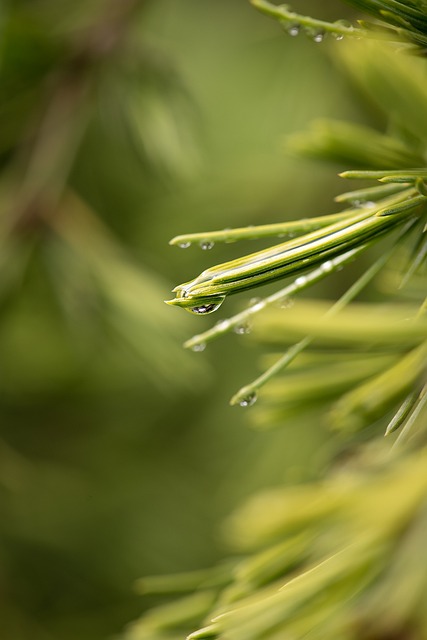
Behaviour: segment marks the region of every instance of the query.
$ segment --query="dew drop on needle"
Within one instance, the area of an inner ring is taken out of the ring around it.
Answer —
[[[213,248],[214,247],[214,243],[215,242],[206,240],[200,242],[199,245],[202,250],[209,250]]]
[[[196,352],[200,352],[204,351],[206,347],[206,343],[204,342],[200,342],[195,344],[191,347],[192,351]]]
[[[249,324],[247,323],[242,323],[235,326],[234,331],[236,334],[241,335],[249,334],[251,330]]]
[[[257,395],[256,392],[253,392],[244,397],[239,401],[239,405],[242,407],[247,407],[251,406],[255,403],[257,399]]]

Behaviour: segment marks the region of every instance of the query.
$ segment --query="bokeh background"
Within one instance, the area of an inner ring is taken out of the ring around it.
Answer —
[[[327,438],[314,423],[267,433],[250,428],[250,411],[228,406],[231,393],[257,374],[257,350],[242,336],[228,336],[202,353],[184,353],[182,341],[246,305],[250,297],[240,296],[224,305],[215,319],[195,317],[163,304],[173,287],[211,265],[266,245],[258,244],[216,246],[209,251],[168,247],[168,240],[177,234],[318,215],[338,210],[332,199],[341,190],[336,169],[298,160],[285,152],[284,137],[322,116],[363,122],[368,116],[334,60],[339,42],[315,43],[304,37],[292,38],[243,0],[62,0],[11,0],[2,4],[0,20],[0,205],[1,209],[0,336],[0,633],[1,640],[94,640],[114,637],[150,603],[133,591],[134,581],[142,575],[209,567],[228,551],[221,537],[221,522],[245,496],[262,487],[315,477],[327,457]],[[295,2],[295,9],[330,19],[352,17],[343,2]],[[329,283],[317,293],[334,295]]]

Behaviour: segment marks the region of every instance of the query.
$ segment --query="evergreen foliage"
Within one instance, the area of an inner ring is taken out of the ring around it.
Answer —
[[[232,403],[251,408],[250,415],[262,429],[298,423],[302,416],[337,430],[342,454],[331,459],[327,475],[320,482],[269,490],[249,500],[227,522],[224,530],[237,556],[208,572],[142,579],[138,587],[145,593],[181,594],[180,599],[154,609],[128,628],[125,640],[163,640],[211,638],[221,640],[284,640],[338,638],[345,640],[423,639],[427,637],[426,563],[423,545],[427,535],[427,488],[426,461],[427,393],[426,256],[427,252],[426,83],[427,4],[421,0],[349,2],[374,16],[375,22],[363,20],[357,26],[314,19],[262,0],[252,0],[253,5],[279,22],[292,36],[303,30],[319,42],[329,33],[345,41],[331,48],[345,73],[387,119],[387,131],[341,122],[319,122],[309,131],[291,138],[289,145],[292,151],[329,162],[348,165],[341,177],[362,182],[336,199],[345,206],[341,213],[276,224],[178,236],[171,243],[183,246],[200,241],[207,243],[289,236],[276,245],[206,269],[198,277],[175,288],[176,297],[168,303],[200,315],[214,313],[229,296],[283,279],[290,279],[283,289],[252,302],[248,308],[190,339],[186,346],[202,349],[206,343],[234,330],[274,352],[267,354],[265,371],[233,396]],[[369,264],[337,300],[329,304],[305,297],[290,308],[300,291],[350,265],[367,251]],[[354,301],[363,295],[374,302]]]

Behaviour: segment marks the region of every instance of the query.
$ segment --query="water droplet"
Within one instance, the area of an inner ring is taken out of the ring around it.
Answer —
[[[195,344],[191,347],[192,351],[196,352],[200,352],[204,351],[206,347],[206,343],[205,342],[201,342]]]
[[[344,39],[344,35],[342,33],[338,33],[334,32],[332,34],[333,38],[337,41],[340,41]]]
[[[353,30],[353,26],[351,22],[347,20],[343,19],[339,19],[341,20],[338,20],[334,23],[336,26],[343,27],[350,30]]]
[[[242,335],[249,334],[251,331],[250,325],[247,323],[241,323],[243,324],[236,325],[234,328],[234,332],[239,335]]]
[[[242,407],[247,407],[251,406],[255,403],[257,399],[257,395],[256,392],[252,392],[243,398],[239,401],[239,405]]]
[[[316,43],[320,43],[324,40],[326,35],[324,31],[316,31],[312,36],[313,41]]]
[[[179,248],[184,249],[188,248],[189,247],[191,243],[187,241],[188,242],[182,242],[178,244]]]
[[[333,270],[334,266],[333,262],[331,261],[325,261],[321,266],[322,271],[327,272],[329,272]]]
[[[213,248],[215,242],[206,240],[200,242],[199,245],[202,250],[209,250]]]
[[[368,208],[372,208],[376,206],[376,203],[372,201],[366,201],[364,205],[364,206]]]
[[[300,27],[299,23],[290,23],[285,27],[287,32],[290,36],[295,37],[299,35],[300,31]]]
[[[295,279],[295,285],[299,286],[303,286],[306,284],[307,280],[305,276],[301,276]]]
[[[356,199],[351,201],[351,204],[353,208],[361,208],[365,206],[365,201],[358,199]]]
[[[218,309],[221,305],[223,301],[222,299],[222,301],[213,303],[208,303],[188,309],[193,313],[196,314],[200,314],[200,315],[212,313]]]
[[[257,303],[261,302],[262,298],[258,297],[254,297],[249,300],[248,306],[251,307],[254,305],[259,304]]]

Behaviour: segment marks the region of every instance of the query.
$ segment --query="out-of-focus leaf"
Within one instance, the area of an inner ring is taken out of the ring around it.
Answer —
[[[417,344],[427,336],[427,326],[423,319],[414,319],[417,312],[416,307],[406,305],[353,303],[331,318],[325,315],[330,305],[326,301],[299,300],[291,309],[270,309],[257,316],[253,323],[252,337],[264,344],[276,345],[293,343],[306,335],[314,336],[317,344],[333,347],[342,346],[355,346],[367,349],[404,348]]]

